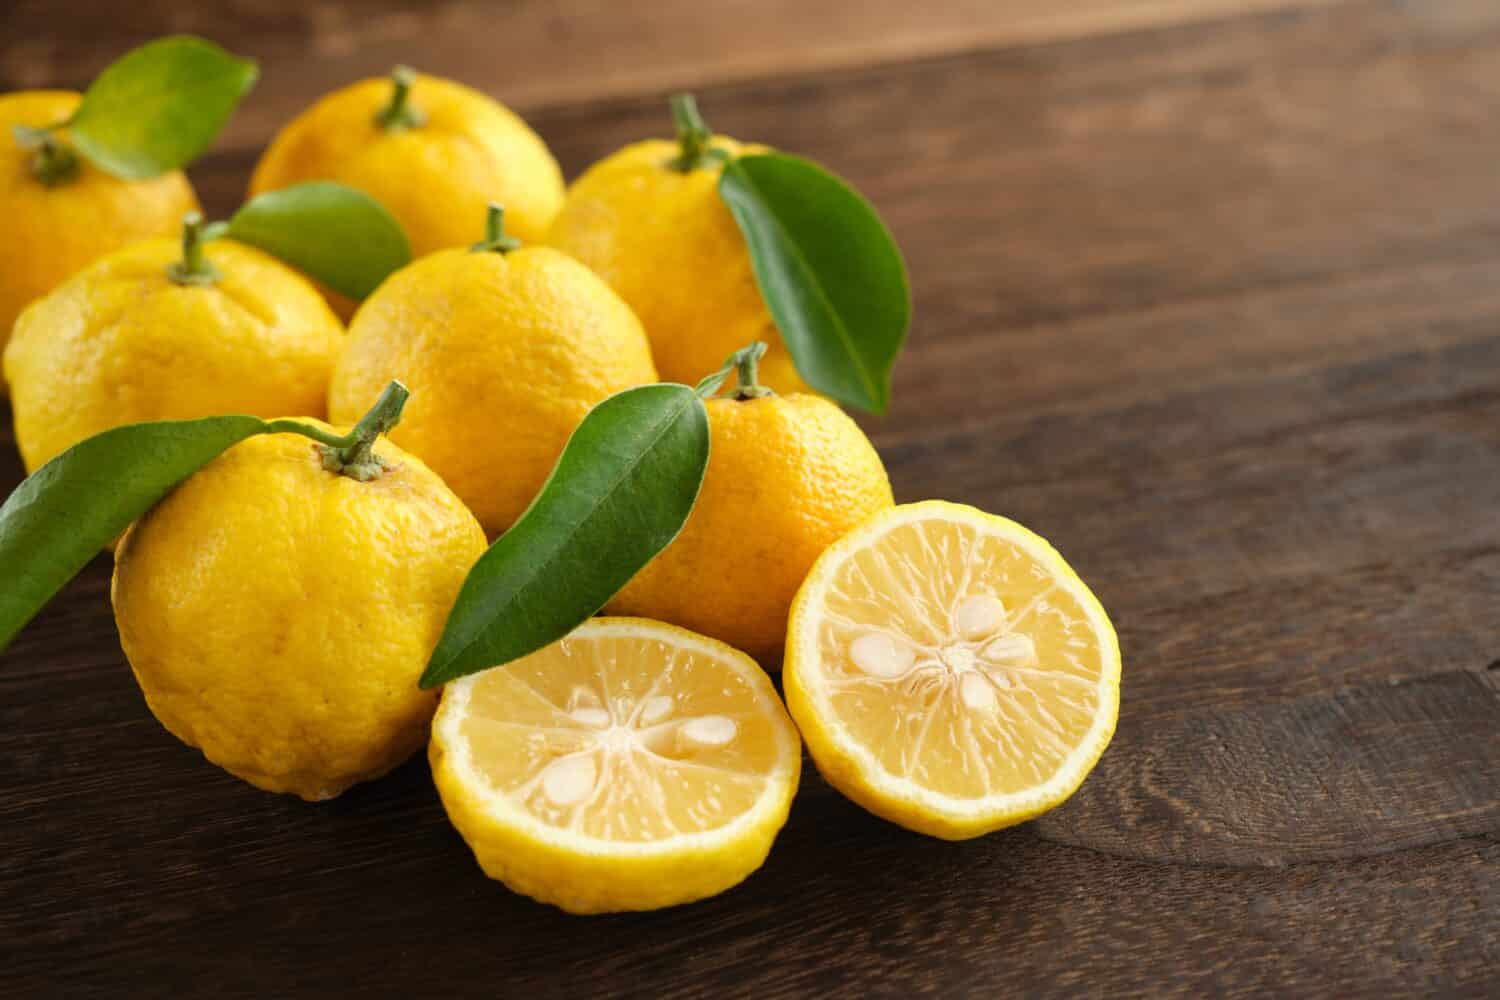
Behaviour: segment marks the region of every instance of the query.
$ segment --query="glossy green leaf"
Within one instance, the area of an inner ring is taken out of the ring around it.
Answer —
[[[343,295],[359,300],[368,296],[389,274],[411,261],[408,242],[399,224],[381,204],[362,192],[334,182],[313,181],[258,195],[246,204],[230,219],[226,235],[236,240],[259,247]]]
[[[759,289],[804,381],[842,403],[879,413],[889,404],[891,372],[905,339],[912,312],[905,266],[893,238],[871,205],[846,183],[811,161],[780,153],[743,157],[725,164],[718,187],[746,239]]]
[[[490,548],[469,573],[420,684],[425,688],[514,660],[562,638],[597,611],[678,534],[692,510],[708,461],[709,441],[706,409],[697,395],[686,386],[663,384],[632,388],[608,398],[593,409],[572,436],[541,492],[518,522]]]
[[[119,427],[89,438],[53,459],[24,481],[0,508],[0,651],[49,599],[115,538],[181,481],[235,443],[271,428],[265,421],[250,416],[227,416],[194,420],[145,423]]]
[[[93,81],[67,125],[71,139],[77,150],[102,170],[127,179],[149,178],[182,167],[196,158],[206,149],[258,77],[256,63],[236,57],[210,42],[191,36],[174,36],[147,43],[112,63]]]

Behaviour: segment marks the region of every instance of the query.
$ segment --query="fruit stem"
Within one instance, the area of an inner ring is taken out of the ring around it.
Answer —
[[[731,398],[742,401],[775,395],[772,389],[758,384],[758,365],[768,348],[764,342],[756,341],[730,355],[721,368],[699,382],[695,390],[701,398],[708,399],[715,395],[722,387],[732,372],[737,374],[738,385]]]
[[[372,449],[379,435],[387,434],[398,425],[410,392],[401,382],[393,380],[389,383],[376,402],[347,435],[337,437],[295,420],[273,421],[274,430],[299,433],[320,443],[321,462],[326,470],[363,482],[370,482],[380,477],[388,466]]]
[[[490,203],[487,212],[484,239],[470,246],[471,252],[497,252],[503,254],[520,248],[522,244],[519,239],[506,235],[504,231],[504,207],[496,203]]]
[[[410,91],[416,80],[416,72],[409,67],[398,65],[391,71],[392,93],[389,102],[375,116],[375,124],[388,131],[399,131],[419,127],[426,123],[426,115],[410,104]]]
[[[773,395],[772,390],[758,384],[758,364],[767,351],[767,343],[757,341],[735,353],[729,360],[735,366],[738,379],[738,385],[732,397],[741,401]]]
[[[669,167],[680,172],[687,173],[701,166],[709,159],[722,160],[726,158],[724,151],[710,147],[713,133],[707,126],[697,106],[695,98],[692,94],[681,93],[670,96],[670,106],[679,144],[679,155],[669,162]]]
[[[222,234],[223,227],[218,225],[206,225],[201,213],[194,211],[186,214],[183,221],[182,242],[182,259],[169,267],[168,272],[170,279],[180,285],[211,285],[220,279],[222,273],[205,257],[204,246],[206,242]]]
[[[66,182],[76,175],[79,165],[77,155],[54,134],[53,127],[43,128],[17,125],[13,127],[13,138],[21,148],[35,153],[31,162],[32,174],[44,185],[50,187]]]

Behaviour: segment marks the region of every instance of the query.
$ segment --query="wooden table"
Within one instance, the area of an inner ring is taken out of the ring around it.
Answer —
[[[232,5],[136,0],[105,17],[89,4],[9,0],[0,16],[0,88],[79,84],[126,46],[171,30],[199,31],[262,60],[262,85],[193,177],[216,214],[237,204],[259,145],[318,93],[401,60],[481,86],[522,110],[552,145],[570,175],[625,141],[668,131],[663,93],[692,86],[716,127],[825,160],[871,196],[908,253],[918,316],[888,418],[866,422],[904,500],[949,497],[1013,516],[1055,540],[1113,613],[1126,655],[1121,729],[1099,768],[1072,802],[1036,823],[963,845],[924,839],[871,818],[810,774],[765,870],[722,898],[663,913],[582,920],[527,901],[484,879],[442,814],[422,760],[321,807],[258,792],[205,763],[152,720],[117,647],[102,557],[0,658],[0,992],[36,996],[84,986],[108,993],[689,996],[1269,993],[1466,993],[1500,987],[1500,550],[1500,5],[1491,0],[1284,2],[1237,0],[974,0],[936,5],[881,0],[626,4],[256,0]],[[0,443],[0,490],[21,478],[9,438]]]

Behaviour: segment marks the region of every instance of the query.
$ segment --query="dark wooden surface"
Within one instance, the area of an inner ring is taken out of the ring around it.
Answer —
[[[153,722],[122,660],[107,603],[108,563],[99,559],[0,660],[0,994],[103,993],[684,996],[1115,994],[1494,994],[1500,983],[1500,535],[1500,7],[1491,0],[1313,2],[845,3],[542,4],[140,0],[107,17],[36,0],[13,0],[0,11],[0,87],[78,84],[127,44],[170,30],[198,30],[263,60],[262,87],[193,178],[217,213],[232,209],[267,133],[322,90],[400,59],[486,87],[528,114],[571,174],[623,142],[665,131],[662,92],[690,83],[717,128],[824,159],[873,197],[908,253],[918,314],[890,417],[867,423],[904,501],[938,495],[1009,514],[1052,538],[1095,589],[1118,625],[1126,662],[1120,731],[1098,770],[1072,802],[1034,824],[957,846],[913,836],[862,813],[810,774],[767,866],[742,887],[704,904],[649,915],[572,919],[485,881],[444,818],[421,760],[321,807],[259,793],[208,765]],[[20,480],[7,432],[0,432],[0,489]]]

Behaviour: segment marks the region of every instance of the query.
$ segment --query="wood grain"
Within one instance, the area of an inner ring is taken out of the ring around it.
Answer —
[[[622,143],[667,129],[659,92],[690,83],[717,127],[823,159],[874,198],[909,256],[918,316],[888,419],[866,422],[904,500],[940,495],[1011,515],[1053,539],[1111,610],[1126,654],[1121,730],[1097,771],[1071,803],[1037,823],[959,846],[908,835],[852,807],[810,772],[766,869],[726,896],[681,910],[579,922],[487,883],[445,820],[421,761],[319,808],[254,792],[177,743],[149,716],[119,651],[108,606],[108,558],[92,565],[0,658],[0,944],[18,994],[161,992],[730,996],[877,995],[1483,995],[1500,967],[1500,800],[1494,633],[1500,586],[1500,252],[1500,9],[1488,0],[1319,4],[1186,3],[759,5],[757,19],[674,1],[645,12],[596,4],[373,3],[356,13],[330,4],[248,0],[225,9],[142,0],[105,24],[23,1],[0,14],[0,82],[75,82],[134,35],[201,29],[264,58],[268,79],[221,149],[192,170],[215,213],[232,210],[267,132],[323,89],[401,58],[467,75],[524,106],[571,174]],[[0,433],[0,492],[20,481],[7,430]]]
[[[1108,755],[1080,793],[1036,823],[1033,831],[1045,838],[1114,855],[1150,861],[1243,866],[1272,866],[1331,859],[1356,858],[1500,831],[1500,687],[1490,671],[1471,671],[1350,689],[1247,710],[1192,712],[1161,723],[1132,720],[1119,731]]]
[[[108,19],[84,19],[59,31],[59,6],[50,0],[11,0],[0,16],[0,89],[83,84],[124,49],[165,33],[194,32],[228,43],[263,62],[256,96],[224,136],[224,148],[256,147],[316,95],[365,76],[382,75],[397,63],[413,63],[489,91],[517,108],[584,102],[875,64],[1223,17],[1230,14],[1328,5],[1338,0],[1073,0],[1065,5],[1046,0],[954,0],[918,5],[892,0],[865,0],[859,3],[808,3],[792,0],[664,0],[629,7],[603,0],[497,2],[370,0],[352,4],[313,0],[261,0],[249,3],[189,5],[172,0],[149,0],[116,6]]]

